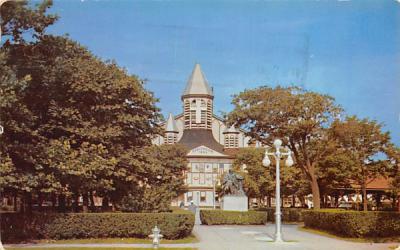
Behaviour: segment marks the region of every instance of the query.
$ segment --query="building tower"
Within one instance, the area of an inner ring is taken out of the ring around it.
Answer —
[[[231,127],[227,129],[223,132],[224,136],[224,147],[227,148],[238,148],[239,146],[239,131],[232,126]]]
[[[183,105],[184,111],[184,129],[203,129],[212,130],[213,99],[214,98],[212,89],[210,88],[206,79],[201,69],[199,64],[196,64],[190,77],[187,84],[182,96]]]
[[[176,124],[175,120],[172,114],[170,113],[167,120],[165,129],[165,133],[164,140],[166,144],[175,144],[177,141],[177,139],[179,131]]]

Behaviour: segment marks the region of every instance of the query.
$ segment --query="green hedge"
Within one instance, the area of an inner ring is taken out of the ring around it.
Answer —
[[[350,237],[383,237],[400,236],[400,213],[396,212],[376,212],[372,211],[364,212],[360,211],[330,210],[326,209],[324,210],[308,210],[303,212],[304,223],[306,227],[325,230],[341,236]]]
[[[265,224],[267,221],[267,212],[255,211],[242,212],[234,211],[212,210],[200,210],[200,216],[202,224],[211,225],[231,224],[240,225],[250,225]]]
[[[176,239],[185,237],[191,234],[194,224],[194,215],[189,212],[182,211],[173,213],[77,213],[61,214],[53,213],[47,214],[39,213],[35,213],[30,216],[16,213],[1,214],[1,234],[3,242],[20,242],[24,240],[35,239],[71,239],[94,238],[131,237],[146,238],[151,233],[151,229],[156,225],[160,228],[162,234],[168,239]]]
[[[301,208],[281,208],[282,216],[282,221],[285,222],[302,222],[303,220],[302,211],[305,209]],[[268,221],[275,222],[275,207],[271,207],[269,208],[260,208],[255,210],[258,211],[266,211],[268,215]]]

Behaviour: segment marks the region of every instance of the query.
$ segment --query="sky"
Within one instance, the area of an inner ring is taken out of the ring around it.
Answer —
[[[237,1],[183,1],[73,0],[55,0],[51,12],[59,14],[60,20],[47,31],[60,35],[67,34],[104,60],[114,60],[129,73],[147,80],[146,88],[154,93],[159,100],[158,105],[165,117],[171,112],[175,115],[182,113],[181,95],[195,63],[200,63],[208,81],[214,90],[214,109],[216,114],[232,111],[231,96],[244,90],[261,86],[298,85],[308,90],[331,95],[345,109],[346,114],[376,120],[384,124],[384,130],[390,132],[394,142],[400,147],[400,2],[395,0],[357,1]]]

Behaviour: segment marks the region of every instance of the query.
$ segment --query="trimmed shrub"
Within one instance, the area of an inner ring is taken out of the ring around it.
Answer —
[[[182,211],[173,213],[79,213],[59,214],[53,213],[49,214],[35,213],[29,216],[20,214],[1,214],[1,234],[3,242],[18,242],[30,239],[72,239],[95,238],[129,237],[146,238],[151,233],[151,229],[156,225],[160,228],[162,234],[168,239],[176,239],[185,237],[191,234],[194,224],[194,216],[191,212]]]
[[[302,222],[303,220],[302,211],[305,209],[301,208],[281,208],[282,215],[281,216],[283,222]],[[270,207],[266,208],[260,208],[255,210],[258,211],[266,211],[268,215],[268,221],[273,222],[275,222],[275,207]]]
[[[306,227],[325,230],[341,236],[350,237],[383,237],[400,236],[400,213],[396,212],[382,212],[370,211],[366,212],[360,211],[330,210],[326,209],[324,210],[304,210],[303,213],[304,223]]]
[[[242,212],[236,211],[210,210],[201,210],[200,213],[201,223],[208,225],[218,225],[229,224],[234,225],[232,224],[239,225],[252,225],[265,224],[267,221],[267,212],[255,211]]]

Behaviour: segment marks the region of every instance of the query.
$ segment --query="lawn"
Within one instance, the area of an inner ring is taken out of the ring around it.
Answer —
[[[151,244],[151,241],[152,242],[150,238],[146,239],[140,238],[99,238],[95,239],[84,239],[62,240],[42,240],[34,241],[34,243],[43,244],[49,243],[60,244],[99,244],[103,243],[108,244],[116,243],[121,244],[125,243],[130,244]],[[161,239],[161,244],[178,244],[191,243],[195,243],[199,242],[197,238],[193,235],[191,235],[182,239],[172,240]]]
[[[300,226],[299,229],[301,231],[307,232],[324,236],[337,239],[355,242],[366,243],[396,243],[400,242],[400,237],[384,237],[364,238],[360,238],[342,237],[323,230],[314,229],[303,227],[305,226]]]
[[[55,247],[53,248],[44,248],[47,250],[106,250],[104,249],[111,250],[137,250],[150,249],[154,249],[152,248],[135,248],[129,247],[131,248],[125,247],[117,247],[113,248],[105,247]],[[196,248],[165,248],[161,247],[158,249],[169,250],[196,250]],[[30,250],[36,249],[40,249],[38,248],[32,248],[28,247],[18,248],[7,247],[6,250],[10,249],[15,250],[21,250],[32,249]]]

